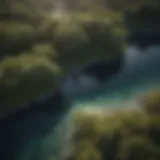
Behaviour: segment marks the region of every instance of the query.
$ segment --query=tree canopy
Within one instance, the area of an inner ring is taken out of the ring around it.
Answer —
[[[73,114],[73,123],[74,129],[73,134],[71,137],[71,148],[73,148],[70,155],[68,159],[77,160],[87,160],[91,159],[96,160],[104,160],[108,159],[113,160],[145,160],[149,158],[153,160],[158,160],[160,157],[160,140],[159,136],[160,132],[160,90],[154,90],[144,95],[145,103],[142,103],[141,108],[132,108],[131,109],[129,105],[127,110],[126,108],[107,110],[98,108],[91,108],[88,112],[81,110],[76,110]]]
[[[85,12],[74,11],[74,13],[66,13],[59,17],[54,16],[58,14],[52,10],[51,6],[50,1],[43,1],[37,4],[36,1],[21,1],[17,0],[13,3],[9,0],[0,4],[2,9],[0,13],[1,20],[0,21],[0,48],[1,52],[0,67],[0,79],[1,113],[6,112],[15,105],[23,104],[39,95],[43,92],[49,90],[54,90],[60,81],[72,68],[80,65],[84,65],[95,60],[104,60],[122,54],[125,46],[126,32],[125,28],[123,24],[123,20],[121,16],[115,12],[103,10],[100,12],[92,10]]]

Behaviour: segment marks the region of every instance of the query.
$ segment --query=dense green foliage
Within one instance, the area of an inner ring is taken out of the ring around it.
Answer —
[[[160,158],[160,111],[159,113],[160,105],[160,92],[158,91],[147,94],[145,98],[145,102],[140,110],[134,109],[136,108],[115,110],[107,112],[102,111],[99,115],[97,111],[94,113],[82,111],[77,111],[74,116],[75,128],[75,132],[72,138],[73,152],[70,159],[75,160],[107,160],[105,159],[114,160],[144,160],[148,159],[155,160],[159,160]]]
[[[73,14],[66,14],[57,18],[56,13],[52,11],[52,6],[50,9],[47,7],[51,6],[50,1],[43,1],[37,4],[36,0],[32,2],[16,0],[14,4],[10,1],[5,1],[0,5],[1,9],[0,16],[1,17],[0,24],[0,49],[1,53],[0,70],[0,89],[1,103],[0,114],[3,115],[6,113],[11,112],[10,108],[16,108],[11,106],[22,104],[36,97],[43,92],[54,89],[60,81],[62,77],[68,73],[71,69],[95,60],[102,60],[122,54],[125,44],[126,33],[121,16],[115,12],[107,11],[95,12],[97,11],[80,12],[76,12]]]
[[[159,0],[150,1],[138,0],[133,1],[125,0],[95,0],[91,1],[81,0],[83,5],[80,5],[79,1],[71,0],[66,0],[65,3],[69,5],[60,10],[67,9],[63,14],[57,18],[55,10],[57,5],[55,0],[52,6],[51,0],[32,1],[22,0],[15,0],[13,4],[11,0],[2,0],[0,3],[0,65],[0,118],[23,107],[23,104],[34,99],[42,93],[56,88],[61,80],[71,69],[95,60],[108,60],[115,56],[121,55],[125,46],[126,32],[124,25],[123,19],[126,19],[127,27],[133,32],[139,29],[159,32],[160,24],[157,20],[160,14],[159,8],[160,8]],[[111,115],[107,114],[103,116],[92,115],[77,113],[75,122],[76,126],[80,126],[80,128],[75,128],[76,131],[72,139],[74,148],[72,156],[72,160],[147,160],[159,160],[160,158],[160,102],[160,94],[156,92],[146,97],[143,102],[142,111],[125,110],[111,113]],[[127,18],[122,16],[127,14]]]
[[[17,0],[13,2],[10,0],[4,0],[0,2],[0,48],[1,54],[0,71],[1,79],[0,77],[1,112],[3,116],[3,105],[8,112],[8,106],[13,105],[20,104],[34,98],[41,93],[49,89],[53,90],[61,78],[66,74],[74,67],[85,64],[91,61],[105,59],[116,56],[122,53],[124,48],[126,36],[126,30],[123,21],[123,14],[127,13],[127,27],[132,31],[144,28],[144,25],[146,30],[152,28],[152,31],[159,31],[158,23],[155,15],[159,15],[159,1],[154,0],[152,4],[150,0],[146,1],[130,1],[126,0],[116,1],[107,0],[77,1],[70,0],[62,1],[43,1],[37,3],[37,0],[31,1],[24,0],[24,1]],[[132,11],[132,15],[128,14],[128,10]],[[149,13],[152,24],[148,18],[147,18]],[[33,88],[34,83],[38,84]]]

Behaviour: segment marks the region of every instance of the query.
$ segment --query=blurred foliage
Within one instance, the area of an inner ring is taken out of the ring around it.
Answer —
[[[0,90],[1,108],[2,106],[0,115],[6,115],[8,111],[9,112],[17,108],[14,106],[18,106],[20,108],[21,104],[24,108],[23,104],[35,99],[40,94],[49,90],[53,90],[55,89],[55,85],[58,81],[60,69],[57,65],[53,63],[50,59],[45,56],[38,56],[34,54],[31,54],[25,53],[15,57],[9,57],[0,63]],[[11,108],[14,107],[16,108]]]
[[[54,43],[59,54],[58,60],[64,67],[62,68],[71,68],[76,65],[81,64],[86,64],[86,62],[97,60],[107,59],[111,56],[119,55],[123,52],[125,41],[125,37],[126,35],[123,24],[123,21],[120,20],[120,16],[116,16],[116,19],[111,19],[107,16],[108,14],[101,16],[103,15],[97,15],[92,13],[88,13],[84,14],[78,13],[80,14],[75,14],[68,19],[61,21],[59,21],[59,23],[55,31]],[[117,46],[116,48],[114,47]]]
[[[42,1],[40,2],[36,0],[32,1],[25,0],[23,1],[18,0],[14,1],[8,0],[4,0],[0,2],[0,18],[1,16],[0,25],[0,49],[1,53],[0,66],[0,100],[1,104],[0,114],[2,115],[15,108],[12,106],[23,104],[39,95],[43,92],[48,90],[49,91],[56,87],[64,75],[66,75],[73,68],[80,65],[84,65],[95,60],[107,60],[111,57],[122,55],[126,40],[126,32],[121,15],[111,11],[102,10],[101,12],[97,11],[89,10],[86,12],[81,12],[67,13],[62,16],[58,17],[55,11],[58,4],[57,1]],[[57,12],[61,12],[60,8]]]
[[[128,10],[137,11],[135,10],[139,9],[144,6],[153,7],[155,8],[160,7],[160,3],[159,0],[134,0],[135,1],[129,0],[102,0],[103,4],[107,5],[105,6],[111,8],[115,10],[124,11]]]
[[[19,95],[15,90],[11,92],[10,84],[16,84],[15,86],[16,90],[20,90],[18,85],[21,81],[21,74],[28,76],[28,69],[31,73],[33,67],[44,68],[42,72],[44,75],[46,74],[46,81],[42,83],[45,85],[39,85],[43,88],[52,88],[48,82],[47,77],[60,77],[63,75],[68,73],[71,69],[95,60],[109,59],[110,58],[122,54],[126,43],[127,30],[124,26],[124,14],[127,12],[128,18],[127,23],[129,26],[134,28],[141,24],[146,27],[148,25],[143,20],[151,14],[146,7],[147,7],[159,10],[159,1],[157,0],[151,1],[133,1],[123,0],[119,1],[115,0],[114,1],[108,0],[83,0],[77,1],[73,0],[57,1],[56,0],[52,1],[46,0],[39,1],[23,0],[25,1],[17,0],[13,1],[9,0],[2,0],[0,3],[0,42],[1,60],[0,64],[1,76],[0,82],[1,98],[1,108],[5,103],[15,105],[20,100],[11,101],[11,97],[15,100],[14,96]],[[60,71],[58,73],[52,72],[50,68],[56,68]],[[25,86],[29,83],[27,79],[32,79],[29,75],[26,79]],[[33,71],[35,79],[40,80]],[[26,89],[22,87],[23,92],[27,93]],[[128,13],[128,11],[132,11],[133,16]],[[155,16],[151,16],[152,22],[153,20]],[[35,88],[35,93],[34,93],[32,89],[33,95],[37,92]],[[7,96],[11,94],[12,92],[12,96]],[[8,81],[14,81],[8,83]],[[49,87],[43,87],[47,85]],[[23,72],[19,70],[24,70]]]
[[[113,12],[118,12],[123,15],[122,16],[124,20],[126,26],[129,31],[129,34],[128,41],[130,44],[134,44],[138,45],[143,48],[147,47],[150,43],[159,44],[160,42],[160,25],[159,21],[160,17],[160,1],[158,0],[64,0],[65,4],[70,12],[73,10],[73,11],[77,10],[82,11],[87,11],[89,10],[95,12],[102,12],[106,10],[115,11]]]
[[[69,0],[61,1],[55,1],[43,0],[40,2],[36,0],[32,1],[26,0],[22,1],[18,0],[13,1],[9,0],[2,0],[0,4],[0,49],[1,53],[0,58],[0,69],[1,73],[0,84],[1,108],[3,110],[4,106],[8,106],[18,104],[23,100],[17,99],[22,91],[24,92],[25,101],[29,100],[32,94],[28,95],[29,90],[35,95],[42,93],[40,88],[52,89],[52,84],[55,88],[57,81],[51,79],[58,79],[69,72],[73,68],[97,60],[108,60],[113,57],[122,54],[126,43],[127,31],[124,25],[124,14],[127,13],[128,17],[127,24],[134,30],[139,24],[146,27],[149,21],[144,18],[151,14],[151,20],[156,19],[154,14],[152,17],[152,8],[159,11],[159,2],[155,0],[151,3],[151,1],[133,1],[123,0],[119,1],[103,0],[94,0],[86,1],[82,0],[78,1]],[[32,76],[37,82],[41,83],[40,79],[44,82],[33,90],[33,86],[30,90],[26,85],[27,84],[32,86]],[[156,26],[159,30],[157,19],[155,23],[149,23]],[[45,75],[45,79],[38,77],[41,71],[41,77]],[[132,11],[133,15],[129,15],[128,11]],[[157,16],[159,12],[154,12]],[[48,83],[48,81],[52,81],[54,83]],[[58,72],[54,71],[58,68]],[[25,81],[20,79],[24,79],[26,77]],[[22,81],[24,86],[22,88]],[[4,111],[0,111],[2,114]]]
[[[150,44],[159,44],[160,42],[160,21],[159,23],[160,15],[160,1],[158,0],[100,0],[101,3],[104,8],[108,9],[108,8],[114,11],[119,12],[122,14],[127,28],[129,32],[128,42],[131,44],[135,44],[138,45],[143,48],[147,47]]]
[[[66,3],[64,7],[58,0],[50,1],[46,0],[38,1],[17,0],[13,1],[9,0],[2,0],[0,3],[0,55],[1,59],[0,64],[0,117],[10,113],[25,106],[23,104],[33,100],[43,92],[54,90],[64,75],[65,75],[73,68],[97,60],[107,60],[115,56],[122,54],[125,46],[127,33],[124,23],[124,18],[128,28],[133,31],[138,28],[146,28],[159,31],[159,24],[156,18],[160,16],[159,7],[160,9],[159,0],[149,1],[140,0],[135,1],[121,0],[104,0],[82,1],[65,0]],[[143,112],[131,111],[117,112],[110,115],[107,114],[104,116],[77,114],[75,122],[76,126],[73,138],[74,151],[71,159],[78,160],[144,160],[148,159],[153,160],[160,160],[160,115],[159,102],[160,96],[159,92],[147,96],[144,105]]]
[[[90,112],[80,111],[79,110],[73,113],[74,131],[71,141],[72,142],[73,152],[71,156],[71,160],[77,160],[80,156],[82,160],[88,160],[92,159],[103,160],[109,159],[110,160],[144,160],[148,159],[155,160],[159,160],[160,158],[160,112],[158,111],[160,107],[160,91],[154,91],[148,93],[145,97],[146,101],[145,102],[140,110],[135,108],[128,109],[104,111],[99,114],[96,110],[94,115],[90,109]],[[94,150],[94,154],[92,153]]]
[[[160,95],[159,91],[151,91],[153,92],[149,92],[146,96],[147,97],[144,97],[143,101],[145,108],[144,108],[146,111],[147,112],[150,114],[158,114],[159,116],[160,112]]]

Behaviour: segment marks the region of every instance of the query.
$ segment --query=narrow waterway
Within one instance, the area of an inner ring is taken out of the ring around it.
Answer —
[[[95,107],[99,108],[100,107],[110,108],[119,107],[137,107],[138,102],[136,97],[142,94],[151,89],[156,89],[160,87],[160,46],[151,46],[148,50],[144,51],[134,47],[130,47],[126,50],[125,55],[125,62],[121,70],[118,74],[113,76],[111,79],[106,81],[104,85],[99,85],[95,78],[82,75],[78,86],[76,82],[74,83],[71,78],[64,86],[64,92],[66,96],[70,97],[73,103],[72,106],[73,109],[78,108],[83,109]],[[67,136],[67,131],[71,130],[66,124],[66,119],[57,125],[57,127],[50,132],[45,138],[30,140],[30,143],[25,145],[24,150],[18,154],[18,160],[34,160],[54,159],[59,160],[58,155],[62,148],[66,147],[68,150],[68,146],[66,146]],[[47,125],[45,121],[45,123],[40,123],[43,131],[43,125]],[[36,121],[34,117],[32,121]]]
[[[151,89],[158,88],[160,87],[160,47],[158,46],[151,46],[146,50],[142,50],[135,47],[130,47],[126,50],[125,55],[125,62],[120,72],[109,80],[106,81],[105,85],[99,87],[99,89],[94,92],[90,92],[88,95],[86,91],[84,91],[81,95],[76,96],[75,92],[71,97],[75,100],[74,101],[74,107],[98,106],[111,107],[115,107],[121,106],[120,103],[131,104],[128,106],[132,106],[137,104],[136,101],[136,97]],[[91,83],[93,83],[92,81],[91,79]],[[77,90],[79,89],[77,86]],[[84,87],[85,89],[85,84]]]
[[[126,50],[125,55],[125,60],[120,72],[115,75],[109,80],[106,81],[104,85],[99,84],[95,77],[87,77],[87,75],[79,76],[81,79],[79,85],[75,84],[72,80],[67,81],[64,85],[63,91],[65,96],[70,98],[72,102],[72,108],[76,108],[97,107],[107,107],[105,108],[121,107],[125,105],[128,107],[133,106],[137,106],[137,102],[136,97],[146,91],[151,89],[160,87],[160,46],[151,46],[148,50],[144,51],[138,49],[134,47],[130,47]],[[13,125],[10,125],[9,132],[6,131],[5,138],[2,137],[1,138],[1,149],[5,155],[5,159],[2,153],[0,159],[5,160],[45,160],[54,159],[58,160],[55,154],[59,153],[61,148],[66,142],[67,131],[66,127],[69,131],[69,127],[63,122],[58,124],[56,128],[54,122],[55,118],[51,115],[47,115],[43,112],[39,114],[34,112],[27,116],[22,120],[18,122]],[[49,132],[43,136],[42,132],[46,132],[46,128],[50,128]]]

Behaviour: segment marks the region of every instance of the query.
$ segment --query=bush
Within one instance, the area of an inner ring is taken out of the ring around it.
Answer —
[[[144,160],[149,158],[155,160],[157,159],[158,160],[160,156],[159,152],[159,148],[149,139],[145,137],[139,136],[132,136],[128,137],[124,137],[124,138],[121,143],[120,147],[119,158],[121,160]]]
[[[53,88],[57,85],[57,79],[62,78],[62,75],[66,75],[71,69],[88,63],[97,60],[107,60],[111,57],[122,55],[125,44],[125,38],[126,34],[122,19],[122,17],[112,12],[107,12],[99,13],[91,12],[82,13],[76,12],[72,15],[69,15],[61,19],[56,19],[50,16],[48,12],[39,12],[41,13],[36,12],[34,16],[30,16],[30,10],[34,9],[26,5],[17,1],[17,6],[12,6],[12,13],[5,9],[0,14],[2,18],[0,22],[0,33],[1,37],[0,42],[1,57],[0,68],[1,75],[0,79],[1,101],[2,116],[4,111],[8,112],[10,105],[15,105],[20,104],[23,102],[27,102],[30,98],[34,99],[35,95],[39,95],[43,92]],[[59,74],[55,73],[55,64],[60,69]],[[9,106],[5,108],[5,110],[3,106]]]
[[[38,56],[34,54],[24,53],[19,56],[15,57],[10,57],[6,58],[1,62],[0,67],[0,76],[1,74],[0,82],[0,86],[1,106],[1,110],[0,114],[2,115],[8,113],[6,112],[10,112],[10,108],[12,111],[12,106],[15,111],[17,105],[19,108],[21,104],[24,108],[23,104],[35,99],[37,96],[44,92],[46,92],[50,90],[54,90],[56,85],[58,81],[58,77],[60,76],[60,70],[56,64],[55,64],[45,56]]]
[[[96,111],[95,114],[91,114],[92,111],[88,112],[83,112],[79,111],[75,113],[74,112],[73,121],[75,125],[75,131],[73,135],[71,140],[73,148],[75,148],[81,144],[81,143],[85,142],[85,147],[89,147],[88,144],[92,144],[92,148],[94,148],[96,153],[100,156],[102,160],[110,159],[111,160],[145,160],[148,158],[155,160],[160,159],[160,137],[159,139],[160,131],[160,112],[158,111],[159,107],[159,90],[146,95],[146,103],[144,103],[141,110],[135,108],[127,110],[127,109],[104,111],[100,114]],[[88,149],[79,152],[79,151],[73,149],[73,159],[77,160],[77,156],[79,157],[84,154],[92,156],[90,152],[86,153]]]
[[[75,13],[74,16],[69,17],[64,20],[58,20],[54,32],[54,36],[53,45],[54,43],[58,53],[58,61],[61,65],[66,67],[70,69],[71,68],[76,65],[83,65],[90,62],[97,60],[102,60],[119,55],[121,55],[124,49],[126,33],[121,18],[116,15],[111,18],[110,19],[109,14],[105,13],[105,15],[98,16],[92,13]]]
[[[159,90],[154,90],[156,91],[151,91],[145,96],[143,101],[144,105],[144,108],[147,113],[152,114],[158,114],[159,116],[160,112],[160,94]]]

